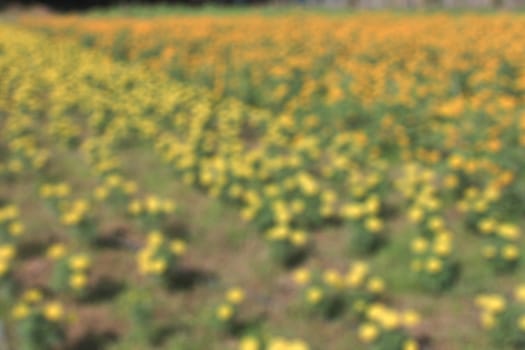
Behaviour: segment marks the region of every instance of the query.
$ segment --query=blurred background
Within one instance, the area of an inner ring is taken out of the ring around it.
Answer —
[[[141,5],[157,4],[176,5],[191,5],[195,6],[210,5],[263,5],[267,4],[276,5],[296,5],[294,4],[345,8],[343,7],[362,8],[366,9],[375,8],[432,8],[493,9],[497,8],[510,9],[516,9],[525,7],[525,0],[179,0],[165,1],[153,0],[147,1],[127,0],[79,0],[75,1],[67,0],[0,0],[0,9],[15,9],[28,6],[57,11],[69,11],[90,9],[95,7]]]

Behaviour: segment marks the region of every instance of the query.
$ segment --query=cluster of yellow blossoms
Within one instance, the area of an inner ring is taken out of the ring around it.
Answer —
[[[510,298],[500,294],[484,294],[478,295],[475,299],[476,306],[481,309],[480,322],[483,328],[489,330],[495,346],[501,347],[506,346],[518,349],[525,343],[525,284],[520,284],[514,288]]]
[[[358,332],[358,336],[361,341],[369,344],[373,344],[379,349],[418,350],[419,346],[416,340],[407,335],[403,328],[409,329],[418,325],[420,317],[417,313],[411,310],[400,312],[394,309],[388,307],[380,303],[374,303],[367,308],[366,315],[366,319],[359,327]]]
[[[252,336],[248,336],[241,339],[238,349],[241,350],[307,350],[311,348],[304,341],[297,339],[288,339],[281,337],[271,337],[267,339],[261,339],[258,337]]]
[[[241,320],[239,315],[241,306],[246,300],[246,294],[245,290],[239,287],[232,287],[226,291],[224,298],[225,300],[215,307],[213,318],[218,329],[224,332],[232,334],[234,333],[242,320]]]
[[[3,281],[3,278],[8,275],[11,270],[13,261],[16,256],[16,247],[11,244],[0,244],[0,281]]]
[[[43,296],[41,292],[37,289],[31,289],[24,292],[18,302],[12,307],[11,313],[13,318],[19,320],[29,317],[33,313],[41,313],[44,317],[46,319],[53,322],[59,322],[63,320],[64,314],[63,306],[58,302],[53,301],[44,303]]]
[[[7,286],[9,284],[7,281],[16,259],[17,251],[17,243],[21,235],[23,235],[25,231],[25,226],[21,221],[19,215],[19,207],[13,204],[5,204],[0,207],[0,281],[1,283],[0,290]]]
[[[19,210],[17,206],[12,204],[10,205],[5,205],[0,207],[0,237],[1,241],[11,241],[15,239],[24,233],[25,229],[24,224],[20,221],[19,214]]]
[[[293,276],[294,282],[303,289],[303,297],[309,309],[321,313],[322,316],[330,318],[337,316],[346,309],[357,315],[363,314],[370,303],[379,299],[384,291],[385,287],[384,281],[379,277],[370,274],[368,265],[363,262],[355,262],[349,266],[348,272],[342,273],[335,269],[328,269],[318,272],[302,268],[295,270]]]
[[[167,239],[161,231],[152,231],[147,235],[146,244],[137,254],[137,264],[138,270],[141,274],[148,275],[169,277],[175,270],[179,257],[183,255],[186,251],[186,243],[180,239]]]
[[[90,258],[85,254],[80,253],[72,254],[68,253],[67,248],[64,244],[58,243],[50,246],[47,250],[46,256],[53,262],[54,266],[50,282],[51,288],[58,292],[64,292],[71,291],[76,295],[82,295],[85,290],[88,283],[88,277],[92,262]]]

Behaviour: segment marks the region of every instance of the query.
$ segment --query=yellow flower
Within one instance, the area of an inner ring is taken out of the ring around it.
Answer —
[[[61,304],[57,302],[50,302],[44,306],[43,312],[45,318],[51,321],[56,321],[60,320],[63,316],[63,309]]]
[[[9,205],[5,207],[4,206],[3,212],[4,210],[4,217],[9,220],[12,220],[19,216],[19,210],[17,206],[13,205]]]
[[[357,219],[363,216],[364,212],[363,208],[357,204],[346,204],[341,208],[341,212],[342,216],[346,218]]]
[[[315,178],[305,172],[303,172],[299,174],[298,173],[297,178],[298,182],[300,185],[305,194],[309,195],[313,195],[317,193],[318,191],[318,186],[316,182]]]
[[[219,319],[223,321],[226,321],[230,319],[233,315],[233,309],[230,305],[226,304],[221,304],[217,309],[216,314]]]
[[[61,217],[61,222],[65,225],[70,226],[78,224],[78,223],[81,219],[81,216],[76,212],[72,211],[65,214]]]
[[[476,305],[492,313],[496,313],[500,312],[504,310],[506,306],[506,300],[501,296],[497,294],[487,294],[476,297],[475,301]]]
[[[519,229],[516,225],[510,224],[501,224],[497,230],[500,236],[509,240],[516,240],[520,237],[520,233]]]
[[[420,317],[418,313],[409,309],[402,314],[402,323],[407,327],[413,327],[420,323]]]
[[[295,231],[291,233],[290,239],[293,245],[297,247],[301,247],[305,246],[308,240],[306,233],[303,231]]]
[[[108,194],[108,190],[104,187],[100,186],[95,189],[94,194],[95,199],[99,200],[103,200],[107,198]]]
[[[255,208],[246,207],[241,210],[240,214],[243,221],[248,222],[253,219],[257,211]]]
[[[373,233],[376,233],[382,230],[384,225],[383,224],[382,220],[376,217],[370,217],[365,220],[365,228],[369,231]]]
[[[377,337],[379,333],[378,329],[374,324],[370,323],[366,323],[362,325],[361,325],[358,330],[358,338],[363,342],[369,344],[367,343],[372,343]]]
[[[405,341],[403,345],[403,350],[418,350],[419,348],[419,346],[417,342],[413,339],[409,339]]]
[[[481,220],[479,224],[478,225],[481,232],[485,234],[489,234],[489,233],[493,232],[496,227],[497,224],[495,220],[491,218],[487,218],[482,220]]]
[[[281,225],[280,226],[276,226],[268,230],[267,235],[268,239],[273,240],[282,240],[288,237],[289,233],[289,230],[287,226]]]
[[[176,239],[176,240],[171,241],[170,246],[170,251],[176,255],[178,256],[182,255],[186,252],[187,246],[185,242],[181,240]]]
[[[236,287],[227,291],[226,295],[226,299],[231,303],[235,305],[239,304],[244,301],[245,297],[245,295],[244,290],[238,287]]]
[[[485,195],[486,199],[490,201],[494,201],[499,199],[501,195],[500,189],[494,186],[489,186],[485,191]]]
[[[279,205],[276,204],[273,209],[276,221],[281,225],[285,225],[290,222],[290,221],[292,217],[290,212],[286,206],[282,205],[283,206]]]
[[[310,287],[307,291],[307,296],[306,294],[307,300],[308,302],[312,304],[317,304],[323,297],[323,292],[320,288],[316,287]]]
[[[64,244],[59,243],[55,244],[54,244],[47,249],[46,256],[51,259],[53,260],[57,260],[64,256],[66,252],[66,247]]]
[[[352,272],[347,273],[345,277],[345,284],[350,287],[354,288],[360,286],[363,282],[365,278],[365,275],[351,271]]]
[[[257,339],[253,337],[244,337],[241,341],[239,346],[239,350],[259,350],[260,348],[259,343]]]
[[[156,197],[155,196],[151,196],[147,198],[145,202],[145,206],[148,212],[154,214],[158,212],[161,208],[161,204],[160,200]]]
[[[75,255],[69,259],[69,264],[70,268],[76,271],[80,271],[84,270],[88,268],[90,264],[90,262],[89,258],[85,255]]]
[[[509,244],[504,247],[502,251],[502,256],[503,254],[504,259],[509,260],[516,260],[518,257],[520,252],[517,246],[512,244]]]
[[[35,289],[29,289],[23,294],[22,299],[27,302],[30,303],[38,303],[41,299],[42,301],[42,294],[39,290]]]
[[[418,237],[411,241],[411,250],[415,253],[422,253],[427,250],[428,245],[428,241],[421,237]]]
[[[323,202],[329,203],[333,203],[335,202],[337,198],[337,193],[332,190],[324,190],[321,194],[321,198]]]
[[[385,305],[376,302],[376,303],[371,304],[366,312],[366,316],[370,319],[373,320],[379,320],[387,310],[385,306]]]
[[[345,284],[350,287],[354,288],[357,287],[363,283],[368,273],[368,265],[363,262],[356,262],[351,267],[345,277]]]
[[[434,274],[440,272],[442,269],[442,263],[440,259],[433,257],[432,257],[427,260],[427,262],[426,267],[429,272]]]
[[[152,231],[148,234],[147,239],[147,246],[154,248],[159,247],[164,241],[164,237],[161,231]]]
[[[288,343],[285,339],[278,337],[277,338],[273,338],[269,341],[267,346],[267,350],[287,350],[288,348]]]
[[[112,174],[114,175],[109,175],[106,179],[106,183],[111,187],[116,187],[120,185],[122,181],[122,178],[118,175]]]
[[[366,200],[365,205],[366,211],[370,214],[374,214],[378,212],[380,206],[380,202],[378,196],[376,195],[372,195]]]
[[[514,297],[517,302],[525,302],[525,284],[519,284],[514,290]]]
[[[445,188],[451,189],[457,187],[459,183],[459,181],[458,177],[452,174],[448,174],[450,175],[445,176],[444,180],[444,184]]]
[[[293,341],[289,341],[287,346],[287,350],[308,350],[309,348],[309,347],[304,341],[300,340],[291,340]]]
[[[30,310],[28,306],[26,304],[22,303],[19,303],[15,305],[11,311],[11,314],[14,319],[19,320],[24,318],[28,316],[30,312]]]
[[[367,263],[362,261],[357,261],[350,266],[351,267],[351,271],[352,273],[361,274],[359,275],[365,276],[368,274],[369,268]]]
[[[474,210],[479,213],[485,212],[488,208],[488,204],[487,201],[483,200],[479,200],[474,202]]]
[[[70,287],[76,290],[78,290],[82,289],[86,286],[87,282],[87,279],[85,274],[81,273],[74,273],[70,278],[69,283]]]
[[[310,280],[310,272],[308,269],[302,268],[301,269],[297,269],[293,274],[293,279],[297,285],[304,285],[308,283]]]
[[[464,163],[464,158],[460,155],[454,154],[449,157],[448,162],[449,166],[453,169],[458,169],[462,167]]]
[[[323,274],[323,279],[326,284],[333,287],[340,287],[342,284],[342,280],[341,276],[338,271],[337,271],[333,269],[327,269]]]
[[[24,231],[24,226],[22,223],[18,222],[14,222],[9,226],[8,230],[10,235],[15,236],[20,236]]]
[[[4,276],[8,271],[9,269],[9,263],[5,262],[7,261],[0,260],[0,277]]]
[[[41,186],[39,192],[41,197],[44,198],[48,198],[52,196],[54,191],[54,190],[53,186],[46,184],[45,184]]]
[[[449,255],[452,249],[452,247],[451,243],[449,239],[438,239],[434,244],[434,251],[437,255],[441,256],[445,256]]]
[[[489,329],[493,328],[496,322],[494,315],[490,312],[483,312],[481,315],[481,324],[484,329]]]
[[[2,244],[4,245],[0,245],[0,260],[8,261],[14,258],[16,254],[16,250],[14,245],[10,244]]]
[[[368,281],[367,286],[368,291],[369,291],[376,294],[381,293],[384,291],[385,286],[384,282],[381,278],[375,277],[373,277]]]
[[[385,310],[379,318],[379,320],[382,326],[387,330],[392,330],[398,328],[400,323],[400,319],[398,314],[394,311],[390,310]]]
[[[420,222],[423,217],[424,213],[422,209],[417,207],[410,209],[408,213],[408,216],[411,221],[415,223]]]
[[[138,269],[141,274],[146,274],[150,272],[151,272],[151,264],[150,262],[151,254],[147,249],[143,249],[138,253],[136,257],[138,266]]]
[[[87,212],[89,208],[89,204],[86,200],[80,199],[78,200],[76,200],[73,204],[73,211],[77,213],[81,217],[83,213]]]
[[[152,261],[151,262],[151,272],[155,273],[156,274],[161,274],[165,272],[167,268],[167,264],[165,260],[163,259],[157,259]]]
[[[56,196],[60,198],[63,198],[67,196],[71,193],[71,189],[69,185],[65,183],[61,183],[61,184],[56,185],[55,190],[54,188]]]
[[[131,214],[136,215],[138,215],[142,210],[142,204],[137,200],[133,200],[128,206],[128,210]]]
[[[435,217],[430,218],[428,222],[428,228],[434,231],[436,231],[444,227],[444,222],[442,218],[440,217],[435,216]]]

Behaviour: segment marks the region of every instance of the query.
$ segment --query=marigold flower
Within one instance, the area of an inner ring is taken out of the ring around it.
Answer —
[[[307,291],[306,297],[308,302],[312,304],[317,304],[323,297],[323,292],[320,288],[316,287],[310,287]]]
[[[239,345],[239,350],[258,350],[260,349],[260,345],[258,340],[254,337],[243,337]]]
[[[367,343],[371,343],[376,339],[379,334],[379,330],[378,329],[374,324],[370,323],[366,323],[362,325],[361,325],[358,330],[358,337],[362,342]]]
[[[310,271],[306,269],[302,268],[301,269],[297,269],[293,274],[293,279],[297,285],[304,285],[308,283],[310,280]]]
[[[44,307],[43,311],[45,318],[51,321],[59,321],[63,316],[63,312],[64,314],[63,308],[61,304],[57,302],[51,302],[47,304]]]
[[[23,303],[19,303],[15,305],[11,311],[11,314],[14,319],[18,320],[23,319],[28,315],[29,315],[30,311],[29,307],[25,304]]]
[[[226,321],[230,319],[233,315],[234,310],[233,309],[230,305],[226,304],[221,304],[217,309],[216,314],[219,319],[223,321]]]
[[[236,287],[229,290],[228,291],[226,295],[226,298],[230,303],[235,304],[240,304],[245,298],[245,294],[243,289]]]

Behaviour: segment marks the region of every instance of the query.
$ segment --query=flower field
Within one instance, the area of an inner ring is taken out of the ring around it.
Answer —
[[[502,14],[478,15],[365,13],[340,16],[289,13],[284,15],[169,16],[152,19],[65,16],[23,17],[14,22],[0,22],[0,315],[10,349],[233,349],[250,350],[359,349],[390,350],[441,349],[525,349],[525,267],[523,262],[525,217],[525,51],[525,22],[520,15]]]

